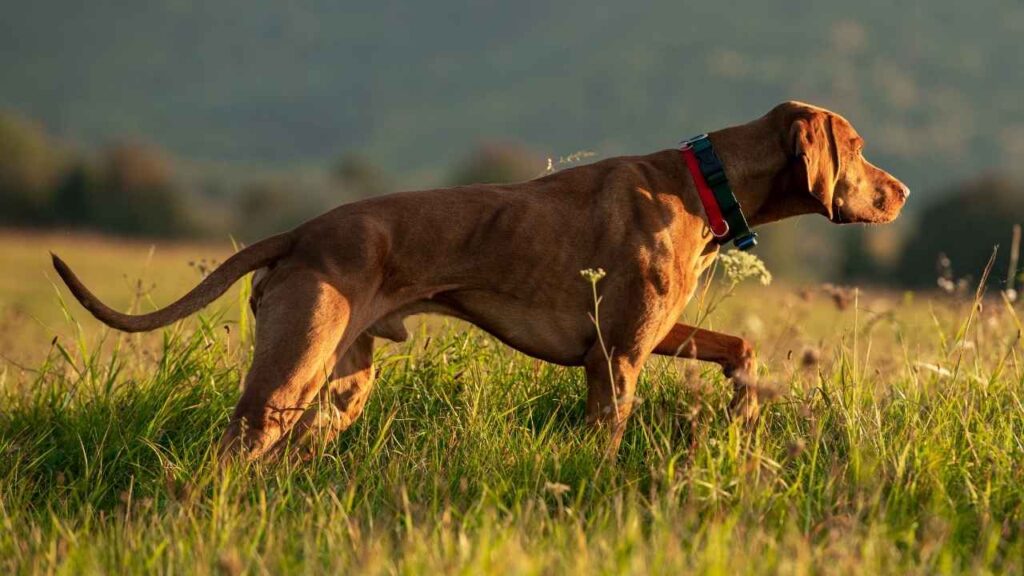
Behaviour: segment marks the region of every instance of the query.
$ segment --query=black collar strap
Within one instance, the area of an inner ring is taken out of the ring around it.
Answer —
[[[722,218],[728,226],[724,235],[715,235],[718,244],[724,244],[731,240],[736,248],[746,251],[758,245],[757,234],[751,231],[740,205],[728,182],[722,163],[715,153],[707,134],[703,134],[687,140],[682,143],[683,152],[690,148],[696,158],[700,173],[707,186],[712,192]],[[696,182],[698,174],[692,174]],[[698,180],[697,184],[699,189],[701,184]]]

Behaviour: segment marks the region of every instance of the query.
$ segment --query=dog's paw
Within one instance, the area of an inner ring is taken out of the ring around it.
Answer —
[[[762,387],[758,382],[754,373],[746,370],[738,370],[731,376],[733,383],[734,392],[728,408],[728,413],[732,419],[740,421],[749,427],[755,424],[759,418],[762,400],[769,400],[762,393]]]

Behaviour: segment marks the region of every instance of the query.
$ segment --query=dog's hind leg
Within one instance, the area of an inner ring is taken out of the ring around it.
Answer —
[[[332,372],[336,355],[344,355],[348,346],[355,338],[349,325],[352,314],[352,302],[320,274],[303,267],[276,270],[259,303],[254,358],[230,424],[222,439],[221,452],[222,458],[240,452],[249,459],[259,457],[275,444],[300,418]]]
[[[329,381],[320,390],[318,395],[289,433],[273,447],[271,457],[279,457],[290,451],[301,458],[311,457],[324,447],[336,436],[351,426],[361,414],[373,385],[374,378],[373,357],[373,336],[363,332],[336,362]]]

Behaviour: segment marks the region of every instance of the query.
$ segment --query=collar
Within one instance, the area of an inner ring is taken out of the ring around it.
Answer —
[[[736,248],[746,251],[758,245],[757,234],[751,231],[740,205],[728,182],[722,163],[715,153],[707,133],[684,141],[681,145],[681,154],[695,184],[707,218],[710,230],[717,243],[724,244],[731,240]]]

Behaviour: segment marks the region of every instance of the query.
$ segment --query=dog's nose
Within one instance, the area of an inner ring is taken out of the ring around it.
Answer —
[[[905,185],[901,184],[899,186],[899,193],[902,200],[908,199],[911,193],[909,188]]]

